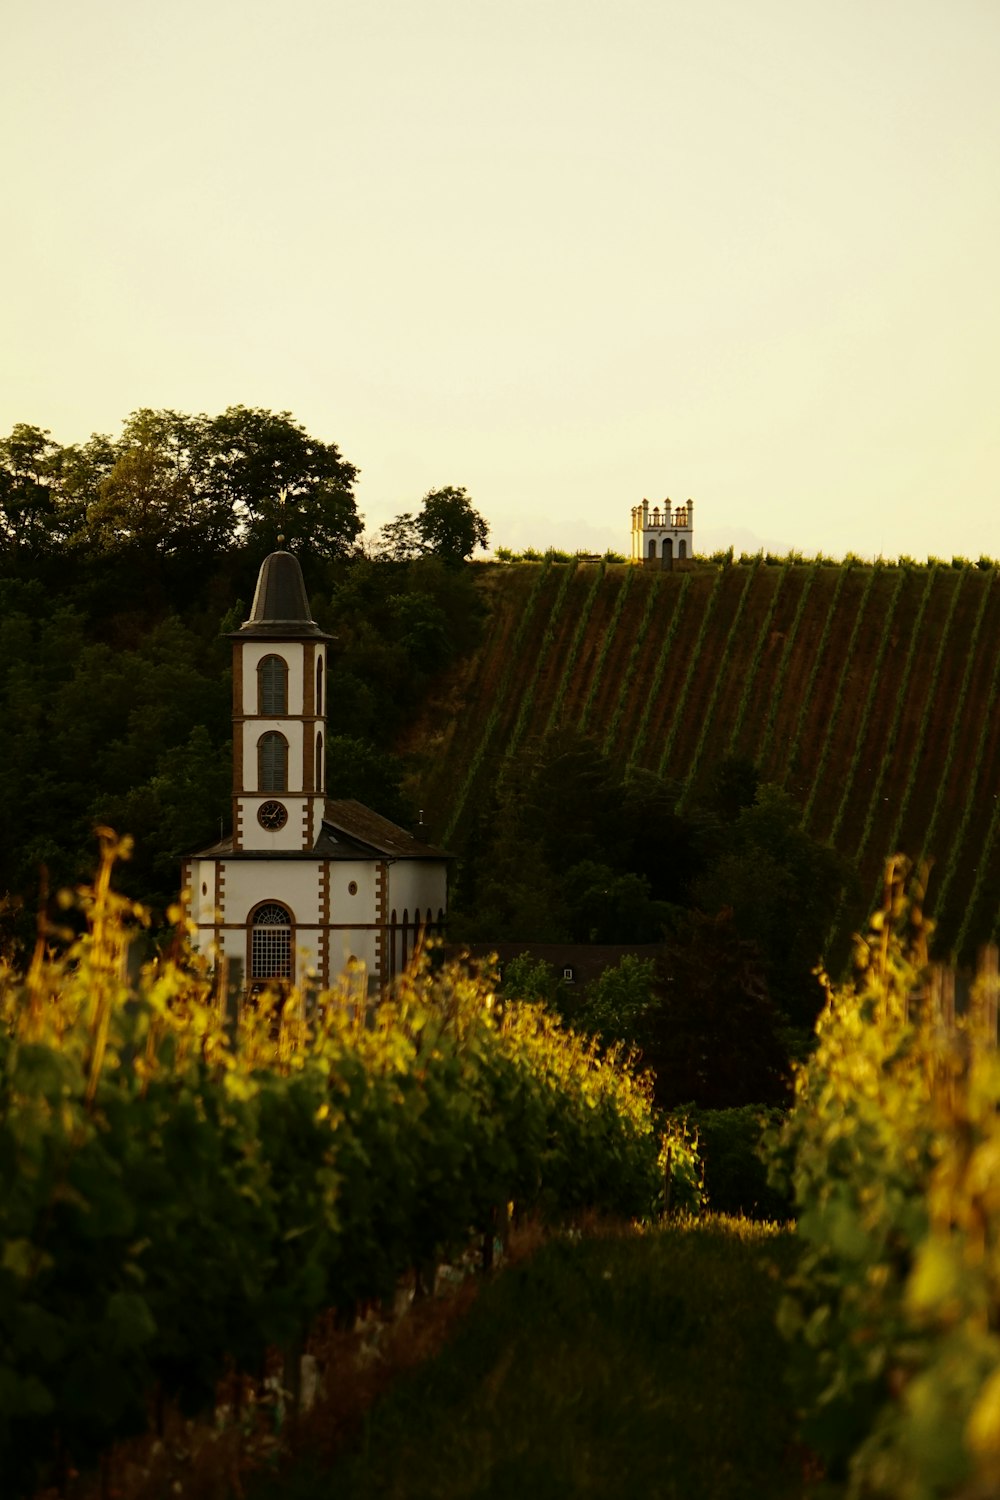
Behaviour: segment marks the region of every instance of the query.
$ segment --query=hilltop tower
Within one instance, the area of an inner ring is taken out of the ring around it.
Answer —
[[[386,984],[407,962],[422,933],[442,930],[447,902],[447,855],[353,800],[328,800],[325,794],[326,684],[329,637],[312,619],[300,564],[292,553],[277,550],[263,561],[249,618],[233,634],[233,833],[185,860],[183,875],[195,945],[225,963],[231,990],[281,982],[328,986],[352,962],[372,990]]]
[[[693,501],[689,499],[686,504],[673,509],[669,498],[659,504],[650,505],[646,499],[632,509],[631,562],[652,567],[671,567],[675,560],[685,562],[693,558]]]

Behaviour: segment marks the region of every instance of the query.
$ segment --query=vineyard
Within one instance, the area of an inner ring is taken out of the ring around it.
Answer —
[[[855,928],[876,905],[885,860],[898,849],[933,862],[927,902],[937,921],[939,948],[968,960],[977,945],[997,935],[1000,870],[1000,713],[1000,588],[993,565],[801,561],[752,558],[736,564],[704,563],[692,572],[656,573],[621,565],[577,562],[482,566],[476,573],[491,614],[484,641],[445,682],[406,742],[424,756],[420,799],[447,844],[459,849],[478,803],[489,794],[503,764],[530,741],[560,728],[588,735],[621,766],[651,770],[678,783],[681,805],[697,794],[712,765],[725,754],[748,758],[799,802],[807,831],[857,861],[864,906],[841,914]]]
[[[649,1084],[623,1060],[568,1032],[538,1006],[497,1004],[488,981],[452,966],[416,966],[389,997],[371,1009],[345,985],[307,1005],[297,993],[272,994],[230,1018],[179,939],[174,960],[149,965],[134,989],[124,981],[127,937],[147,915],[113,892],[109,876],[120,849],[108,833],[97,883],[82,895],[83,936],[54,959],[42,939],[24,979],[0,971],[0,1463],[4,1497],[26,1494],[95,1459],[114,1440],[144,1429],[151,1410],[172,1401],[187,1413],[211,1408],[222,1376],[260,1382],[268,1350],[284,1352],[283,1387],[294,1395],[309,1324],[328,1308],[352,1315],[368,1300],[391,1298],[405,1273],[433,1282],[436,1263],[480,1243],[487,1262],[512,1204],[557,1222],[591,1207],[628,1217],[656,1213],[669,1187],[675,1205],[695,1209],[701,1199],[697,1161],[683,1128],[668,1134],[651,1109]]]
[[[997,951],[987,948],[965,1012],[956,1007],[953,973],[928,965],[927,930],[917,887],[906,887],[905,870],[890,868],[883,905],[859,951],[856,983],[834,992],[818,1024],[816,1049],[797,1077],[795,1105],[772,1146],[794,1189],[800,1256],[779,1308],[779,1324],[793,1351],[791,1370],[805,1438],[848,1497],[972,1500],[1000,1493],[1000,1343],[996,1335],[1000,1276],[997,1239],[1000,1058],[997,1048]]]

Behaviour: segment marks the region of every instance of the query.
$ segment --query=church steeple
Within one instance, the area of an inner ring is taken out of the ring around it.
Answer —
[[[298,558],[286,551],[277,551],[264,558],[250,615],[233,639],[233,837],[235,850],[296,851],[312,849],[320,835],[325,795],[324,778],[326,727],[325,695],[327,635],[312,618]]]

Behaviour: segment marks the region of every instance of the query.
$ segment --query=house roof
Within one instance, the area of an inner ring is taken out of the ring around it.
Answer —
[[[602,975],[606,969],[616,966],[626,956],[655,960],[665,954],[664,944],[601,944],[510,942],[474,943],[447,950],[457,956],[463,953],[480,963],[496,953],[502,972],[513,959],[527,954],[536,960],[549,963],[558,979],[566,968],[572,969],[574,984],[584,987]]]
[[[250,615],[239,631],[231,633],[234,638],[251,637],[270,639],[304,638],[330,640],[311,617],[310,607],[301,568],[297,558],[287,551],[277,551],[268,555],[261,565]]]

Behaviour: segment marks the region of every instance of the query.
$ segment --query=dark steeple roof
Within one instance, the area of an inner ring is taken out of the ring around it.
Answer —
[[[267,556],[261,566],[250,616],[235,635],[280,639],[302,637],[331,640],[312,619],[301,568],[297,558],[287,551],[277,551]]]

